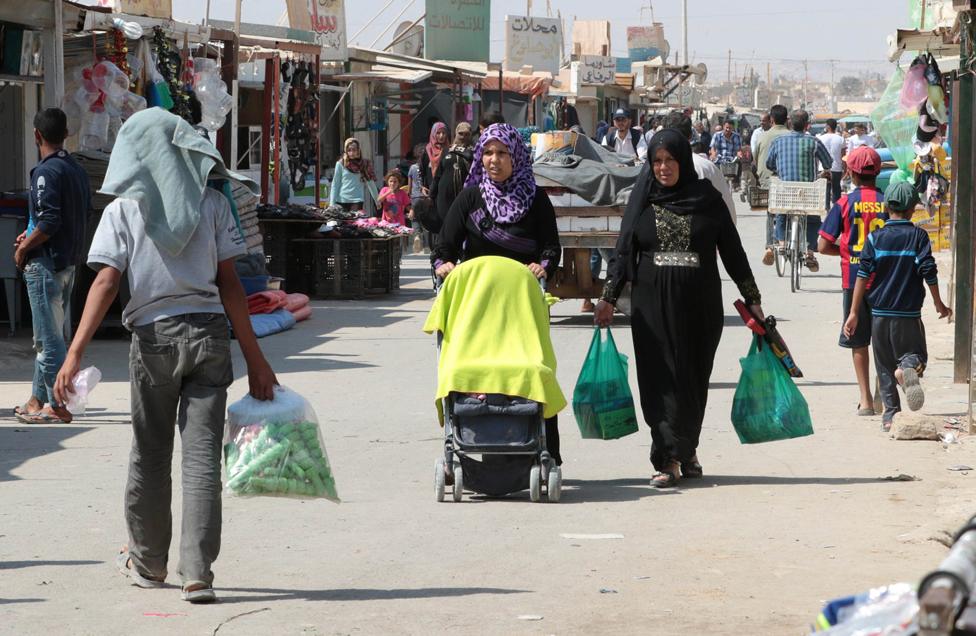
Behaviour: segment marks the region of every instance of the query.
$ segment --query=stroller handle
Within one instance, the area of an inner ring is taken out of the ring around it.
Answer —
[[[444,279],[436,275],[436,269],[432,267],[431,270],[431,276],[435,295],[439,294],[444,282]],[[547,278],[539,278],[538,281],[543,297],[547,291]]]

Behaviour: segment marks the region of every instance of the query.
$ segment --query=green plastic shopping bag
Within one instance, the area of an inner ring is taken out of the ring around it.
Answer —
[[[734,396],[731,414],[732,422],[741,443],[748,444],[794,438],[814,434],[807,402],[771,349],[759,336],[755,336],[747,356],[740,359],[742,371]]]
[[[573,398],[573,409],[582,437],[588,439],[616,439],[637,432],[638,426],[632,394],[628,382],[627,357],[618,352],[608,327],[606,340],[602,340],[600,328],[595,328],[591,344],[575,387]]]

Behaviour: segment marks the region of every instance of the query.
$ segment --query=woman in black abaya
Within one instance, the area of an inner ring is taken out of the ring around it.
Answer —
[[[649,143],[647,165],[633,191],[626,210],[613,261],[609,265],[606,286],[595,312],[595,323],[606,327],[612,322],[614,306],[626,281],[632,283],[632,330],[642,411],[652,433],[651,461],[656,471],[650,483],[659,488],[674,487],[681,477],[702,477],[702,468],[696,455],[705,410],[710,376],[724,321],[721,280],[718,272],[717,253],[748,306],[761,318],[761,298],[732,217],[719,192],[707,181],[697,177],[688,140],[675,130],[667,129],[654,134]]]

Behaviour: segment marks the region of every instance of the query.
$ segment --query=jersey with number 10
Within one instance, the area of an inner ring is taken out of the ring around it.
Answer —
[[[883,193],[872,187],[858,187],[851,192],[841,196],[829,212],[819,235],[831,243],[837,243],[840,251],[843,286],[844,290],[853,288],[856,281],[860,255],[869,234],[884,225],[887,218]]]

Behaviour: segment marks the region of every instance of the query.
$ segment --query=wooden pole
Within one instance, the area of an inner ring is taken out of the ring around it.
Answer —
[[[953,161],[952,200],[955,207],[954,249],[955,259],[955,303],[954,381],[958,383],[969,382],[971,378],[972,366],[974,254],[972,243],[973,231],[974,188],[971,180],[963,175],[972,175],[976,165],[974,158],[976,143],[973,126],[968,125],[976,114],[975,102],[976,84],[972,75],[968,73],[961,73],[958,82],[958,90],[953,94],[952,123],[952,139]],[[964,68],[974,58],[969,37],[961,37],[960,68]],[[973,14],[967,10],[959,14],[961,28],[973,33]]]
[[[321,127],[321,104],[320,99],[316,99],[313,128],[315,151],[315,160],[314,175],[315,187],[315,204],[317,208],[321,206],[321,190],[320,186],[321,176],[321,136],[322,132]],[[312,89],[316,97],[320,97],[321,71],[321,55],[316,55],[314,60],[315,66],[315,71],[313,75]]]

